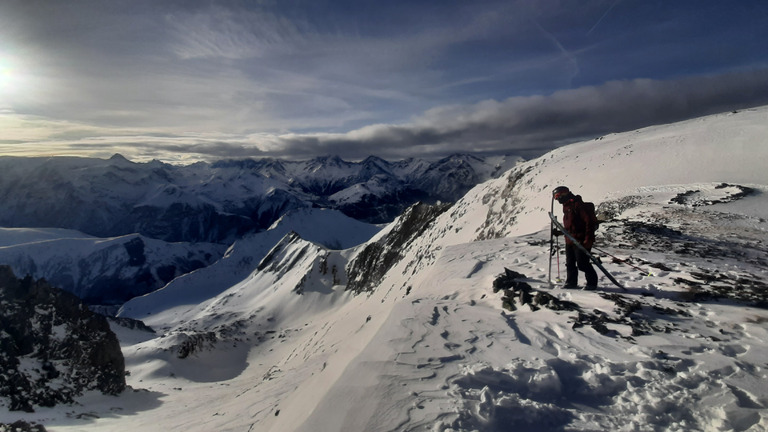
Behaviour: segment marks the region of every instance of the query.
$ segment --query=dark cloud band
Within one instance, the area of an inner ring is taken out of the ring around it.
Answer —
[[[411,124],[371,126],[344,134],[313,134],[276,137],[271,145],[276,156],[308,156],[320,154],[341,154],[362,157],[369,154],[391,155],[407,153],[413,156],[470,151],[538,155],[559,145],[608,133],[625,131],[652,125],[673,122],[714,113],[768,104],[768,68],[744,72],[661,81],[643,79],[610,82],[603,85],[556,92],[548,96],[516,97],[499,102],[487,101],[470,106],[435,109]]]

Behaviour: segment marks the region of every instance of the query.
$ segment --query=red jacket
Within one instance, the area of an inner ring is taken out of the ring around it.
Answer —
[[[582,198],[578,195],[572,195],[570,199],[563,204],[563,226],[572,236],[588,249],[594,244],[596,227],[595,227],[584,206]],[[571,244],[571,240],[566,237],[566,243]]]

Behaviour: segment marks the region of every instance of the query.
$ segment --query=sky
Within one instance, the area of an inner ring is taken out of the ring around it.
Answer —
[[[393,160],[411,157],[435,158],[455,153],[503,154],[535,157],[563,144],[704,115],[768,104],[768,2],[761,0],[605,0],[387,0],[244,0],[240,1],[162,0],[0,0],[0,155],[23,155],[108,157],[117,152],[134,161],[158,160],[175,163],[234,158],[306,159],[322,155],[337,155],[352,161],[374,155]]]

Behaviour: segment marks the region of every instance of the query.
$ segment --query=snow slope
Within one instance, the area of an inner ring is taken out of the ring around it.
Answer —
[[[374,289],[355,295],[345,289],[346,275],[338,270],[384,244],[396,231],[398,220],[362,246],[334,252],[289,233],[252,268],[247,277],[182,314],[167,313],[178,305],[158,297],[150,318],[158,333],[154,335],[116,326],[134,390],[114,399],[91,394],[78,405],[18,414],[0,410],[0,423],[20,419],[42,422],[50,431],[126,430],[265,431],[481,431],[612,430],[673,431],[768,430],[768,394],[765,359],[768,354],[768,261],[768,178],[763,167],[768,146],[768,107],[639,130],[565,147],[518,166],[500,178],[479,185],[415,236],[397,244],[397,255]],[[608,269],[627,287],[626,293],[601,277],[600,292],[554,289],[546,281],[550,266],[548,221],[551,189],[563,183],[597,204],[607,221],[601,225],[596,246],[636,267],[603,259]],[[516,280],[505,279],[506,269],[519,273]],[[499,286],[523,280],[529,285]]]

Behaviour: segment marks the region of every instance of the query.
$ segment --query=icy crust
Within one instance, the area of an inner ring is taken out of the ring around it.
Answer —
[[[596,300],[583,293],[552,289],[542,279],[541,269],[525,261],[525,248],[515,247],[514,268],[533,271],[533,278],[508,270],[496,277],[493,284],[510,323],[524,323],[528,328],[518,328],[517,340],[531,347],[524,357],[496,367],[483,362],[460,366],[459,376],[449,380],[449,395],[455,399],[455,417],[435,423],[433,429],[441,431],[564,430],[764,430],[767,424],[768,395],[758,382],[767,378],[761,356],[765,354],[765,308],[768,303],[767,221],[751,211],[765,207],[764,186],[745,187],[717,184],[699,184],[643,188],[604,203],[611,220],[601,225],[601,247],[607,247],[642,270],[613,263],[607,266],[625,281],[634,281],[629,294],[606,287]],[[545,231],[522,239],[532,246],[544,241]],[[544,295],[567,301],[569,307],[539,300]],[[591,331],[612,341],[605,344],[587,338]],[[678,200],[696,195],[695,205]],[[729,211],[732,207],[740,207],[740,215]],[[528,317],[535,313],[543,314],[535,321]]]
[[[545,283],[535,283],[545,278],[547,255],[540,250],[548,232],[515,239],[487,241],[448,247],[435,265],[434,281],[413,291],[441,287],[430,296],[412,300],[413,310],[400,316],[422,317],[400,323],[409,331],[392,330],[392,334],[408,334],[399,349],[397,374],[426,378],[434,385],[407,384],[412,403],[406,422],[436,431],[579,430],[763,430],[767,424],[768,395],[759,383],[766,378],[763,357],[768,351],[764,345],[766,312],[753,300],[738,300],[739,285],[729,291],[737,301],[701,303],[689,296],[689,287],[675,283],[677,270],[661,271],[648,275],[632,275],[634,270],[608,264],[609,268],[631,287],[629,294],[606,287],[601,294],[553,289]],[[502,311],[503,328],[489,323],[500,320],[481,310],[489,297],[500,309],[502,293],[490,294],[501,263],[526,271],[535,289],[577,306],[581,311],[551,309],[520,303],[515,311]],[[691,261],[685,266],[672,265],[685,272],[720,264],[716,255],[702,258],[682,253],[675,257]],[[583,312],[605,317],[601,326],[578,325]],[[765,275],[765,264],[731,265],[734,272],[745,271]],[[460,287],[474,279],[486,292],[465,293]],[[634,323],[645,323],[643,332],[632,331]],[[626,257],[627,250],[610,250]],[[650,249],[638,253],[652,258]],[[664,262],[675,262],[672,254]],[[432,412],[436,421],[428,421]]]

